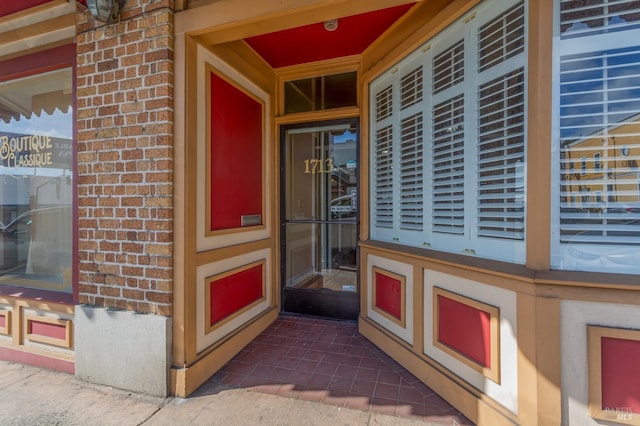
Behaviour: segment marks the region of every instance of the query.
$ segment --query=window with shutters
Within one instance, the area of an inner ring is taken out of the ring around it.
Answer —
[[[592,0],[588,2],[556,0],[556,9],[554,67],[554,154],[552,205],[552,233],[551,266],[555,269],[639,274],[640,270],[640,200],[638,190],[640,175],[637,162],[640,158],[640,1]],[[573,161],[581,166],[574,169]]]
[[[375,148],[371,152],[372,224],[371,235],[372,239],[521,263],[525,263],[525,210],[526,26],[525,1],[493,1],[484,2],[370,83],[371,111],[371,135],[375,135]]]

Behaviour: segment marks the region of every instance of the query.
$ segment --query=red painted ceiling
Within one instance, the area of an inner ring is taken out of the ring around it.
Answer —
[[[53,0],[0,0],[0,17],[6,16],[24,10],[40,5],[41,5],[49,2]],[[81,3],[86,5],[86,0],[77,0]]]
[[[340,18],[338,22],[338,27],[334,32],[325,31],[323,22],[248,38],[245,41],[274,68],[329,59],[361,53],[391,25],[412,7],[414,3],[407,4],[363,14]],[[50,0],[0,0],[0,17],[8,15],[49,2]],[[86,4],[86,0],[78,0],[81,4]]]
[[[407,4],[363,14],[340,18],[338,22],[338,28],[332,32],[325,30],[323,22],[252,37],[244,39],[256,52],[274,68],[329,59],[362,53],[365,49],[409,9],[414,3]]]

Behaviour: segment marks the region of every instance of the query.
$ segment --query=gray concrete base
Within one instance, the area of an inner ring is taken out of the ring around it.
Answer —
[[[74,326],[74,340],[76,375],[81,379],[86,381],[155,396],[167,396],[169,389],[169,371],[171,364],[171,318],[157,315],[147,315],[88,306],[77,306],[75,311]]]

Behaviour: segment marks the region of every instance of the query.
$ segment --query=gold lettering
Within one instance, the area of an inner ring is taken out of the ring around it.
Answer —
[[[0,136],[0,159],[4,160],[9,158],[9,156],[11,152],[9,145],[9,140],[8,136]]]
[[[44,152],[42,153],[33,153],[25,155],[20,156],[17,162],[17,166],[22,167],[41,167],[53,164],[52,163],[52,152]]]
[[[304,174],[315,174],[330,173],[334,170],[333,158],[329,158],[325,159],[304,159]]]
[[[332,172],[334,167],[332,158],[329,158],[325,160],[325,163],[326,167],[324,172],[326,173],[330,173]]]
[[[0,160],[7,160],[7,167],[41,167],[53,164],[51,150],[53,146],[51,137],[46,135],[26,135],[9,138],[9,136],[5,135],[0,136]]]

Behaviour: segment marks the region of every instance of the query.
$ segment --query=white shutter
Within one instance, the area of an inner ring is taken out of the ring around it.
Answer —
[[[465,152],[464,147],[465,140],[464,127],[464,75],[465,71],[464,60],[464,39],[461,39],[434,56],[432,90],[434,101],[438,103],[432,107],[432,147],[431,151],[432,173],[431,190],[432,212],[432,232],[460,235],[464,234],[464,192],[465,188],[464,159]]]
[[[393,127],[391,119],[393,115],[393,85],[386,85],[375,94],[375,102],[373,106],[373,111],[375,115],[375,142],[372,163],[372,174],[375,178],[373,189],[373,202],[374,228],[393,228],[393,145]]]
[[[520,2],[481,26],[478,31],[478,72],[481,76],[477,96],[477,213],[476,236],[524,241],[525,209],[524,167],[525,161],[525,71],[522,65],[525,42],[525,24],[524,3]]]
[[[433,225],[433,232],[464,234],[464,98],[461,94],[433,107],[432,181]]]
[[[423,71],[421,65],[401,76],[400,81],[400,129],[399,140],[400,144],[399,160],[400,174],[399,178],[400,206],[400,229],[420,232],[423,228],[423,125],[422,110],[418,107],[423,99]]]
[[[479,30],[478,35],[478,67],[480,73],[515,56],[524,52],[525,42],[525,27],[524,2],[519,3],[482,26]]]
[[[433,95],[437,94],[464,81],[464,40],[460,40],[452,46],[434,57],[433,62]]]
[[[478,213],[478,236],[523,240],[525,215],[524,202],[524,170],[525,136],[524,126],[525,114],[525,86],[524,69],[520,69],[481,85],[479,89],[478,142]]]
[[[387,126],[376,131],[375,158],[375,226],[385,228],[393,228],[393,170],[392,165],[393,161],[392,148],[393,137],[392,126]]]
[[[385,119],[391,117],[393,109],[393,102],[392,95],[393,93],[392,86],[388,86],[376,94],[375,108],[376,114],[376,122],[380,122]]]
[[[423,97],[423,77],[422,68],[421,66],[404,76],[402,78],[400,82],[400,99],[401,109],[404,110],[422,101]]]
[[[400,228],[410,230],[423,230],[423,135],[422,112],[419,112],[401,121],[400,182],[400,205],[401,210],[400,221]]]

